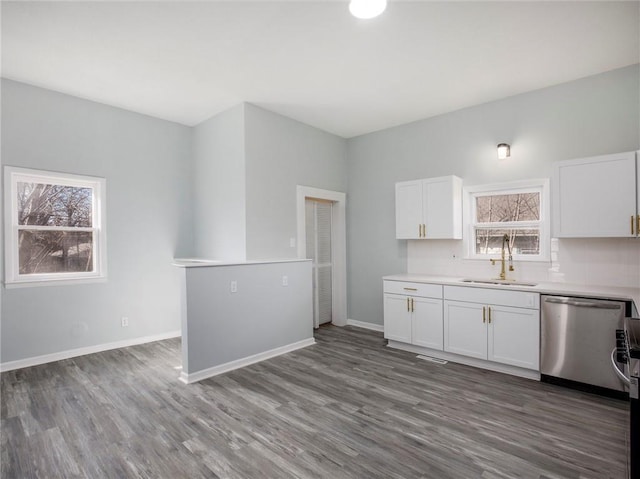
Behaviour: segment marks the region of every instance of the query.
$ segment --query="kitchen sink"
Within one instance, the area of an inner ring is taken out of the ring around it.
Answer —
[[[464,279],[460,282],[467,283],[481,284],[496,285],[502,285],[506,286],[510,285],[515,286],[527,286],[532,287],[537,286],[537,283],[524,282],[518,281],[503,280],[497,279],[484,280],[480,279]]]

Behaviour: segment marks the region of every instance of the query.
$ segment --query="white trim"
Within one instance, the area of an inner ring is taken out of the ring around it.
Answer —
[[[186,384],[190,384],[196,382],[237,369],[300,349],[316,344],[314,338],[309,338],[300,341],[259,353],[243,358],[192,373],[181,372],[179,380]]]
[[[179,330],[155,335],[113,342],[100,344],[92,346],[69,350],[28,358],[0,363],[0,372],[4,372],[12,370],[44,364],[100,352],[143,344],[182,336]]]
[[[367,322],[351,319],[347,319],[346,326],[352,326],[370,330],[380,332],[384,332],[384,327],[383,325]]]
[[[298,185],[296,189],[297,223],[297,250],[298,258],[302,259],[306,258],[305,199],[311,198],[329,201],[333,202],[332,209],[332,256],[333,260],[332,277],[332,324],[339,326],[347,325],[347,289],[346,260],[346,193]]]
[[[106,283],[108,278],[102,277],[97,277],[93,278],[69,279],[58,278],[54,278],[44,281],[15,282],[4,283],[6,289],[22,288],[46,286],[63,285],[78,285],[96,283]]]
[[[467,357],[452,353],[432,349],[395,341],[389,339],[388,347],[445,360],[452,362],[511,375],[539,381],[540,379],[540,373],[535,370],[531,370],[485,360]]]
[[[75,284],[100,280],[106,280],[107,274],[106,245],[106,179],[97,177],[5,166],[4,171],[4,189],[5,217],[4,221],[5,257],[5,269],[4,282],[7,287],[57,285],[68,284]],[[30,229],[60,231],[88,231],[93,232],[93,260],[94,272],[77,272],[47,273],[23,275],[19,274],[17,243],[19,229]],[[77,228],[55,227],[32,225],[18,225],[16,202],[17,183],[20,181],[46,182],[50,184],[57,184],[92,189],[92,226]]]
[[[477,193],[496,194],[508,194],[517,193],[521,190],[540,191],[540,220],[534,225],[530,222],[518,222],[517,228],[533,227],[539,229],[540,235],[540,255],[513,255],[514,261],[539,262],[550,262],[551,215],[550,192],[550,182],[548,178],[540,179],[522,180],[496,184],[476,185],[463,187],[463,224],[464,230],[463,239],[464,259],[487,261],[493,255],[482,255],[476,254],[472,243],[475,236],[473,232],[475,214],[473,208],[473,198]],[[489,226],[500,226],[504,228],[514,228],[514,222],[499,224],[493,223]]]

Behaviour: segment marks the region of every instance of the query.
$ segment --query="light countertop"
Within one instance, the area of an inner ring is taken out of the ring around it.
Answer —
[[[470,287],[536,292],[542,294],[565,295],[591,297],[620,300],[631,300],[635,303],[636,315],[640,307],[640,288],[619,287],[595,285],[590,285],[554,282],[539,282],[531,281],[535,286],[511,284],[490,284],[462,282],[467,278],[443,276],[435,276],[415,274],[397,274],[384,276],[382,280],[403,281]]]

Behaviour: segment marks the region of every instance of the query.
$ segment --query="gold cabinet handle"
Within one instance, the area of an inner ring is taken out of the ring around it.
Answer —
[[[631,235],[634,235],[634,227],[635,221],[634,216],[631,216],[630,229],[631,227]]]
[[[410,312],[410,298],[407,298],[407,311]]]
[[[423,237],[426,238],[426,226],[424,223],[422,226]]]
[[[487,322],[486,321],[486,308],[487,307],[483,306],[483,311],[482,315],[483,323]]]
[[[637,215],[636,231],[636,235],[640,236],[640,215]]]
[[[411,312],[414,312],[414,300],[415,299],[411,298]]]
[[[403,289],[407,291],[417,291],[417,288],[413,288],[405,287]]]
[[[418,225],[419,229],[419,233],[418,234],[420,239],[422,236],[422,225],[420,224]]]
[[[488,323],[491,324],[491,309],[488,305],[487,309],[488,311]]]

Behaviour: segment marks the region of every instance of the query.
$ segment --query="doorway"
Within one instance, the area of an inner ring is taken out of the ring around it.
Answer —
[[[302,186],[297,186],[297,234],[298,258],[312,259],[313,283],[313,325],[315,329],[321,324],[330,323],[340,326],[347,325],[346,310],[346,230],[345,226],[346,198],[345,193]]]
[[[332,321],[332,266],[331,243],[331,232],[332,202],[319,199],[305,198],[305,207],[306,258],[312,260],[313,308],[313,316],[314,328]]]

